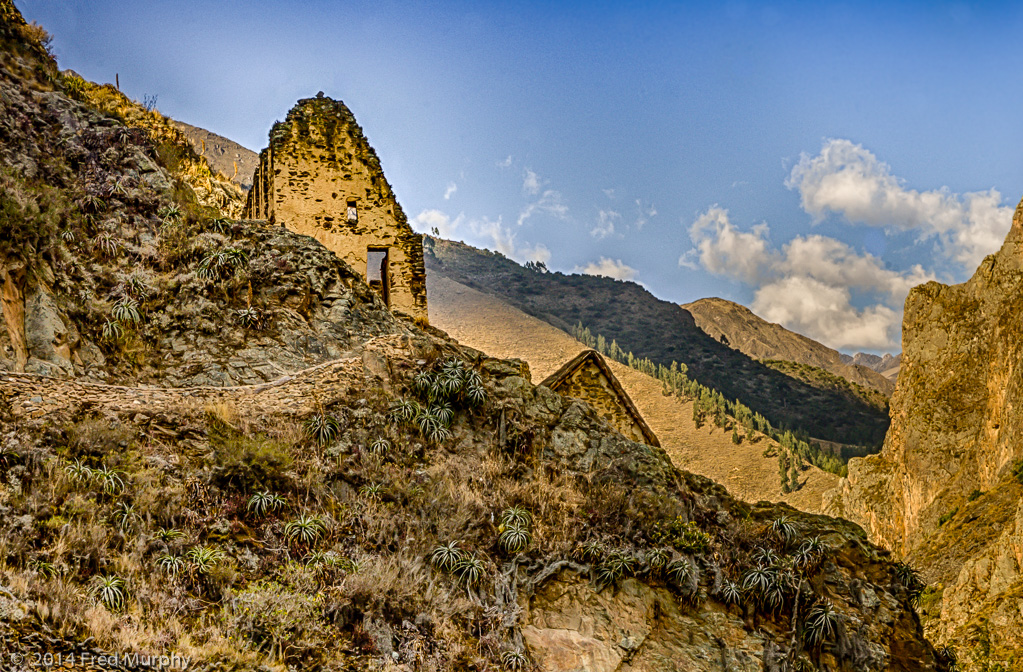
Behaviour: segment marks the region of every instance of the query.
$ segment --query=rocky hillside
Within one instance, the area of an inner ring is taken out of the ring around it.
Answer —
[[[1022,665],[1018,652],[1023,650],[1023,597],[1023,511],[1020,507],[1020,484],[1023,480],[1023,421],[1017,409],[1023,402],[1023,371],[1019,366],[1023,337],[1019,316],[1023,310],[1023,205],[1017,209],[1009,235],[999,252],[986,258],[969,282],[951,287],[932,282],[914,289],[907,298],[903,330],[902,368],[892,404],[892,426],[881,454],[850,462],[848,477],[834,494],[829,511],[864,524],[873,539],[917,563],[924,576],[939,587],[927,609],[935,619],[928,625],[939,638],[969,646],[982,662]]]
[[[845,362],[841,353],[811,339],[760,318],[747,308],[733,302],[718,298],[706,298],[681,306],[693,315],[698,327],[715,339],[758,360],[783,360],[822,369],[857,385],[876,390],[888,396],[894,391],[894,383],[871,368]]]
[[[888,354],[881,356],[861,352],[851,356],[843,353],[841,356],[844,363],[868,368],[879,373],[890,380],[894,383],[897,378],[901,360],[901,354],[894,355]]]
[[[784,502],[804,511],[819,514],[822,494],[836,485],[838,477],[806,463],[800,472],[798,490],[784,493],[779,481],[778,455],[785,452],[776,441],[758,432],[746,432],[738,445],[732,440],[730,431],[708,422],[698,427],[693,418],[693,400],[664,394],[663,384],[653,377],[613,360],[606,360],[675,465],[682,469],[707,477],[724,486],[735,496],[748,501]],[[428,277],[430,323],[446,332],[461,343],[499,357],[521,359],[527,362],[534,382],[542,381],[585,348],[582,343],[549,324],[523,313],[494,295],[483,293],[438,275]]]
[[[578,323],[635,356],[668,366],[674,361],[687,365],[690,377],[732,399],[737,399],[769,420],[774,427],[792,429],[808,436],[846,444],[879,445],[889,424],[885,399],[869,400],[851,390],[837,388],[832,379],[817,387],[816,380],[791,377],[717,341],[698,328],[692,314],[675,304],[660,300],[635,283],[588,275],[539,272],[522,267],[504,256],[455,242],[428,238],[425,245],[427,270],[484,292],[493,293],[517,308],[570,334]]]
[[[194,151],[206,160],[214,170],[230,178],[232,182],[247,190],[251,188],[254,173],[259,161],[257,153],[225,137],[180,121],[174,120],[174,125],[190,142]]]
[[[522,362],[494,359],[392,317],[356,275],[314,242],[230,219],[200,202],[189,178],[194,154],[159,151],[150,129],[76,99],[82,84],[63,76],[9,0],[0,0],[0,246],[9,369],[34,368],[36,373],[0,372],[0,654],[5,670],[25,672],[53,660],[118,653],[103,669],[138,669],[133,657],[176,656],[190,670],[662,670],[667,660],[691,670],[946,670],[948,665],[925,640],[911,602],[918,586],[854,525],[772,504],[744,505],[707,480],[678,471],[663,452],[616,435],[588,406],[532,385]],[[269,383],[238,387],[262,359],[286,368],[302,357],[333,361]],[[26,296],[37,296],[64,337],[27,344]],[[210,373],[221,358],[245,372],[229,379]],[[109,385],[84,379],[159,382],[155,387]]]

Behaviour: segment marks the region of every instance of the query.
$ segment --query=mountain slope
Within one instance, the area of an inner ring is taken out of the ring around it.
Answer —
[[[1020,485],[1023,481],[1023,419],[1018,410],[1023,403],[1023,329],[1018,318],[1023,311],[1023,202],[1001,249],[985,259],[969,282],[949,287],[933,281],[912,290],[907,300],[903,328],[902,368],[892,404],[893,423],[881,454],[850,461],[848,477],[834,493],[828,510],[864,524],[874,540],[913,560],[940,591],[931,597],[929,627],[940,639],[965,645],[988,663],[1019,666],[1023,640],[1023,510],[1020,503]]]
[[[677,305],[657,299],[639,285],[595,276],[537,272],[527,269],[500,255],[450,241],[429,238],[426,244],[427,272],[443,275],[475,289],[497,295],[524,312],[569,332],[578,322],[625,350],[667,366],[674,360],[687,365],[689,376],[764,415],[774,426],[800,430],[813,437],[845,443],[874,445],[881,442],[889,421],[883,402],[871,405],[852,392],[826,386],[819,388],[779,372],[716,341],[697,327],[691,314]]]
[[[707,477],[723,485],[736,496],[751,501],[782,501],[808,512],[818,512],[822,494],[837,483],[837,477],[808,464],[801,476],[802,487],[796,492],[783,494],[779,485],[777,452],[778,443],[760,434],[753,443],[747,438],[739,447],[733,443],[729,433],[711,424],[697,429],[693,421],[692,402],[664,395],[660,381],[612,360],[607,361],[676,466]],[[476,290],[439,275],[428,275],[430,323],[443,330],[463,344],[499,357],[516,358],[528,362],[533,381],[541,381],[586,347],[579,341],[543,321],[525,314],[499,298]]]
[[[215,170],[228,177],[245,190],[251,189],[253,176],[258,163],[258,153],[242,146],[229,139],[201,128],[180,121],[174,120],[174,125],[188,139],[196,153],[206,159]]]
[[[868,367],[845,363],[840,353],[818,342],[760,318],[747,308],[733,302],[718,298],[706,298],[681,306],[693,315],[697,326],[713,338],[758,360],[784,360],[820,368],[859,385],[877,390],[889,397],[894,390],[894,383]]]

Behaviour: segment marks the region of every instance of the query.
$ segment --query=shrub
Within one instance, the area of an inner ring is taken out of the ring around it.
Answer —
[[[959,507],[956,507],[944,514],[939,518],[938,525],[942,526],[948,522],[958,513]]]
[[[974,501],[984,494],[980,489],[974,489],[968,496],[968,501]]]
[[[709,545],[711,537],[705,533],[692,521],[685,521],[680,514],[668,524],[665,530],[659,525],[654,534],[656,541],[670,543],[677,551],[689,553],[703,553]]]
[[[318,598],[299,591],[293,591],[276,582],[260,581],[251,584],[224,606],[226,629],[249,641],[259,650],[290,663],[297,663],[307,656],[314,655],[323,645],[320,618],[322,608]]]
[[[285,443],[260,435],[250,436],[229,430],[215,430],[210,432],[215,449],[215,458],[212,470],[212,482],[223,488],[237,488],[245,492],[268,490],[275,491],[285,491],[290,481],[286,474],[294,462],[288,447]]]

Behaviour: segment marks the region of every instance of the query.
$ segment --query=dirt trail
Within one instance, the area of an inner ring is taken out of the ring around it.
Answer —
[[[697,430],[692,418],[692,404],[664,395],[659,381],[619,363],[609,361],[610,366],[675,464],[681,468],[710,478],[724,485],[733,495],[748,501],[783,501],[804,511],[815,513],[820,511],[822,493],[838,484],[836,476],[813,467],[802,473],[803,486],[798,492],[785,495],[780,491],[777,457],[764,457],[765,449],[779,447],[773,440],[758,434],[752,442],[746,439],[738,446],[732,443],[730,433],[708,424]],[[464,344],[496,357],[522,359],[529,363],[533,382],[538,383],[583,349],[583,345],[564,332],[509,305],[498,298],[434,274],[428,274],[427,286],[430,323]]]

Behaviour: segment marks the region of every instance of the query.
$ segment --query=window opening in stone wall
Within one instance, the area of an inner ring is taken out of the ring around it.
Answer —
[[[352,223],[356,223],[358,219],[357,204],[355,200],[347,200],[347,220]]]
[[[367,251],[367,264],[366,275],[367,281],[370,287],[379,293],[388,307],[390,306],[389,299],[389,281],[388,248],[376,248],[370,247]]]

